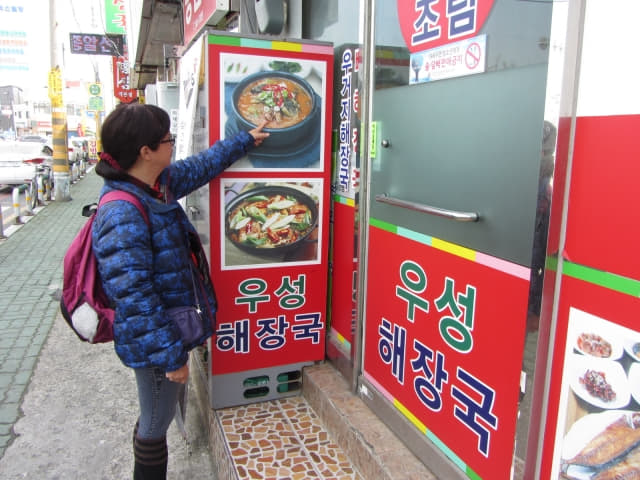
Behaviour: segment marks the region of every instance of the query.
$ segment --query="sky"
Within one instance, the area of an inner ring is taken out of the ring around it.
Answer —
[[[48,99],[48,73],[51,68],[52,54],[50,47],[50,21],[49,10],[50,0],[0,0],[0,85],[18,85],[30,100]],[[56,8],[54,17],[58,21],[56,60],[62,67],[63,80],[93,82],[96,77],[96,70],[101,81],[111,83],[111,57],[101,55],[71,54],[69,48],[69,33],[97,33],[104,34],[103,0],[55,0]]]

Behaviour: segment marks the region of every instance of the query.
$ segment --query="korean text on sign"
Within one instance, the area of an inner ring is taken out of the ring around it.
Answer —
[[[408,365],[411,369],[413,390],[422,405],[431,411],[438,412],[448,409],[458,421],[477,437],[477,449],[485,458],[489,456],[492,431],[497,431],[498,420],[493,410],[496,396],[496,391],[467,369],[458,365],[451,373],[447,367],[447,351],[433,350],[426,341],[410,337],[411,332],[400,324],[383,317],[378,326],[378,353],[383,363],[389,365],[391,373],[399,384],[404,385],[406,381],[407,355],[410,355]],[[432,321],[428,315],[430,311],[437,320],[437,329],[441,338],[450,349],[451,355],[465,355],[473,350],[473,335],[477,289],[472,285],[457,286],[454,278],[445,277],[441,293],[431,300],[427,298],[428,277],[424,268],[416,262],[407,259],[400,265],[398,273],[399,280],[395,287],[395,296],[406,304],[404,319],[398,319],[410,324],[426,326]],[[446,398],[452,399],[453,405],[446,405]],[[432,304],[436,312],[431,311]]]
[[[232,351],[236,353],[249,353],[251,349],[251,339],[256,338],[256,348],[266,351],[272,351],[280,349],[285,346],[288,340],[299,341],[308,341],[315,346],[320,343],[324,327],[321,312],[298,312],[305,307],[306,299],[306,277],[303,273],[296,278],[286,275],[281,278],[278,286],[270,294],[268,282],[263,279],[255,277],[244,280],[238,286],[239,295],[233,300],[236,305],[246,306],[247,314],[258,314],[260,304],[269,304],[273,297],[277,298],[278,306],[285,312],[258,318],[252,322],[247,318],[243,318],[219,324],[216,331],[216,348],[221,351]],[[255,331],[250,331],[253,325]]]

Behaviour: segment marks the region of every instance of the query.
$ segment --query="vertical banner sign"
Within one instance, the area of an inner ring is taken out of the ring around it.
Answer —
[[[371,219],[368,276],[376,281],[377,291],[367,296],[367,320],[364,343],[364,375],[399,411],[472,478],[507,479],[511,468],[516,424],[521,364],[511,359],[521,359],[524,347],[525,329],[523,322],[508,320],[525,318],[529,284],[529,269],[461,247]]]
[[[130,102],[137,98],[137,91],[131,87],[131,77],[128,47],[125,36],[123,49],[113,56],[113,74],[114,96],[122,102]],[[126,35],[127,31],[127,23],[125,7],[125,0],[105,0],[105,31],[109,33]]]
[[[359,139],[360,117],[359,92],[360,82],[359,73],[362,60],[361,47],[353,45],[340,48],[337,52],[337,64],[338,68],[336,81],[339,86],[339,93],[338,104],[334,113],[338,127],[338,146],[336,164],[334,175],[334,193],[354,200],[359,188]]]
[[[183,55],[180,61],[180,66],[178,83],[179,87],[179,111],[177,127],[176,140],[175,158],[179,159],[188,157],[194,153],[193,148],[193,137],[197,103],[198,97],[200,75],[203,61],[203,53],[205,37],[203,36],[190,47]]]
[[[359,186],[359,150],[360,112],[359,97],[360,87],[361,47],[357,45],[345,45],[336,50],[335,67],[336,100],[334,107],[334,125],[338,125],[335,143],[335,161],[332,177],[332,246],[330,255],[331,269],[331,283],[330,308],[331,316],[330,341],[348,356],[350,356],[355,326],[356,305],[357,265],[356,255],[357,243],[356,217]]]
[[[265,118],[269,120],[266,129],[271,135],[264,143],[229,168],[211,184],[211,244],[219,243],[220,249],[212,249],[211,266],[218,299],[217,329],[211,343],[211,366],[213,375],[218,375],[320,360],[324,358],[325,346],[329,221],[333,50],[330,45],[249,39],[230,35],[209,35],[207,48],[210,142],[252,129]]]
[[[116,57],[117,56],[112,57],[114,82],[114,96],[122,102],[130,102],[137,98],[137,90],[132,88],[131,87],[131,82],[130,65],[126,46],[125,45],[124,54],[125,55]]]

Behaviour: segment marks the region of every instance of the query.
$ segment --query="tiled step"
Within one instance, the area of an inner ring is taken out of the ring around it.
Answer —
[[[343,448],[344,452],[365,480],[432,480],[437,479],[375,414],[360,398],[352,394],[346,381],[328,362],[304,369],[303,384],[303,396],[319,417],[324,427],[338,445]]]
[[[222,431],[227,452],[230,456],[237,479],[241,480],[250,479],[321,479],[362,480],[343,451],[331,438],[310,406],[301,395],[243,406],[221,409],[215,412],[216,420]]]
[[[324,363],[303,369],[303,396],[296,396],[235,407],[213,410],[208,405],[206,375],[193,375],[191,385],[196,391],[200,409],[207,414],[202,417],[208,419],[209,438],[218,480],[271,479],[275,480],[332,479],[369,479],[373,480],[400,479],[431,479],[435,478],[377,418],[359,398],[351,393],[343,377],[329,364]]]

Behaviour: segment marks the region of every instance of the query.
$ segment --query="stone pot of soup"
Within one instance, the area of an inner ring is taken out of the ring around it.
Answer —
[[[270,255],[290,252],[300,248],[310,242],[317,242],[313,235],[318,223],[318,204],[310,195],[292,187],[276,185],[268,185],[253,188],[239,194],[225,207],[225,231],[227,236],[236,247],[256,255]]]
[[[306,140],[311,129],[320,129],[320,116],[315,93],[307,81],[295,75],[285,72],[272,72],[259,72],[248,76],[238,83],[233,92],[232,101],[232,115],[243,130],[251,130],[265,119],[270,120],[264,131],[269,132],[270,136],[265,140],[264,145],[272,147],[281,147],[299,145],[301,141]]]

